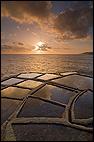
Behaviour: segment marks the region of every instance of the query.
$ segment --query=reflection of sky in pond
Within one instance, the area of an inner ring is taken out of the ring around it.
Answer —
[[[0,84],[5,85],[12,85],[16,83],[18,83],[22,81],[22,79],[10,78],[12,79],[9,79],[5,81],[4,81]]]
[[[1,99],[1,115],[2,113],[1,118],[1,124],[6,120],[7,120],[10,115],[14,112],[18,105],[21,101],[17,100],[18,101],[15,100],[7,99],[3,98],[5,99]]]
[[[86,89],[93,89],[93,82],[92,78],[82,76],[76,75],[70,75],[72,76],[67,76],[61,79],[57,79],[53,81],[60,84],[66,85],[70,87],[78,88],[83,90]]]
[[[29,89],[23,89],[15,87],[9,87],[5,89],[4,88],[1,92],[1,95],[7,97],[21,98],[22,98],[26,96],[30,91]]]
[[[75,113],[75,117],[78,118],[84,118],[82,119],[87,118],[94,116],[93,115],[93,93],[91,91],[87,91],[87,92],[80,96],[76,102],[75,105],[74,109]]]
[[[26,78],[31,78],[31,79],[36,77],[42,74],[34,73],[29,73],[27,74],[21,74],[17,77]]]
[[[28,81],[25,81],[21,83],[17,84],[17,86],[25,87],[32,88],[33,88],[37,87],[43,83],[31,80],[26,80]]]
[[[37,117],[42,117],[40,116],[45,117],[62,117],[62,114],[64,111],[65,110],[64,107],[59,106],[49,103],[39,100],[33,98],[29,98],[22,109],[22,110],[19,115],[18,117],[32,117],[30,116]]]
[[[72,97],[75,93],[71,91],[65,89],[61,89],[61,88],[50,85],[47,85],[45,86],[41,89],[37,91],[39,92],[34,93],[33,96],[35,96],[47,99],[57,101],[62,103],[66,103],[64,104],[68,103],[70,97]]]
[[[27,125],[23,124],[23,125],[16,124],[15,126],[13,123],[12,127],[14,132],[15,132],[16,138],[20,141],[47,141],[45,140],[50,141],[62,141],[63,138],[63,141],[92,141],[92,134],[88,132],[82,131],[81,130],[70,127],[67,127],[63,125],[49,124],[32,124],[34,123]]]
[[[52,74],[46,74],[42,76],[37,79],[49,80],[47,79],[52,79],[60,76]]]

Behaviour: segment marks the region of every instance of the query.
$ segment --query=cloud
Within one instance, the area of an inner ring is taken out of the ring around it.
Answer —
[[[13,44],[17,43],[13,41],[12,44]]]
[[[47,51],[52,48],[46,45],[45,45],[41,48],[39,49],[42,51]]]
[[[26,48],[25,46],[20,46],[17,44],[15,43],[17,42],[13,42],[10,46],[10,44],[5,44],[1,45],[1,50],[2,52],[11,53],[16,53],[23,52],[21,53],[27,52],[25,53],[30,52],[30,48]],[[13,45],[14,44],[16,45]]]
[[[51,7],[52,9],[52,5],[50,1],[5,1],[3,2],[2,0],[2,5],[1,12],[2,16],[8,16],[13,19],[21,23],[25,22],[28,23],[32,23],[32,21],[42,21],[48,18],[49,18]]]
[[[71,50],[71,48],[69,47],[65,47],[62,49],[67,50]]]
[[[18,42],[18,46],[19,45],[23,46],[25,44],[21,42]]]
[[[89,30],[93,23],[93,6],[92,1],[84,2],[86,1],[76,1],[68,2],[68,3],[63,1],[62,3],[62,7],[63,11],[57,15],[53,13],[52,14],[52,10],[53,6],[51,1],[2,1],[1,11],[1,15],[9,17],[20,23],[27,23],[29,24],[33,22],[33,23],[37,25],[37,24],[46,32],[53,33],[54,36],[58,34],[56,33],[59,33],[59,36],[55,39],[59,42],[63,40],[69,40],[86,38],[89,34]],[[37,36],[37,34],[31,33],[35,36]],[[17,25],[17,29],[20,29],[19,25],[18,27]],[[29,28],[27,28],[27,31],[29,31]],[[46,51],[46,48],[43,48],[43,50],[45,49]]]
[[[47,51],[52,48],[50,47],[45,43],[43,43],[43,44],[39,46],[37,44],[37,49],[36,46],[34,50],[36,50],[39,51],[37,50],[43,51]]]
[[[22,46],[25,44],[21,42],[15,42],[13,41],[12,43],[13,45]]]
[[[1,40],[4,40],[5,37],[4,32],[1,32]]]
[[[14,53],[14,54],[18,53],[16,54],[21,53],[25,54],[29,53],[29,54],[33,52],[33,51],[39,51],[43,52],[50,51],[48,50],[52,48],[50,47],[46,44],[44,44],[41,46],[36,50],[35,50],[35,46],[24,46],[26,45],[22,46],[20,45],[24,43],[22,43],[19,45],[20,42],[13,42],[10,44],[11,43],[3,44],[1,46],[1,50],[2,54],[9,54]]]
[[[62,39],[75,39],[86,38],[88,36],[91,25],[92,27],[93,21],[93,9],[90,5],[83,3],[75,2],[75,6],[73,5],[71,5],[73,6],[67,9],[63,12],[56,16],[55,20],[54,21],[54,26],[55,30],[56,30],[62,35]]]

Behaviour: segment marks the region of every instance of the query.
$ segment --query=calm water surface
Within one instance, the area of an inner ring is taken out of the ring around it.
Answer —
[[[18,73],[27,71],[28,72],[32,71],[37,72],[49,72],[47,73],[54,72],[52,73],[59,72],[74,71],[78,71],[78,72],[87,74],[88,75],[93,76],[93,56],[91,55],[7,55],[3,54],[2,56],[1,54],[1,78],[7,77],[8,76],[13,75]]]

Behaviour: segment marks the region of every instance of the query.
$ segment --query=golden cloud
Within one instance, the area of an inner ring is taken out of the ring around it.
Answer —
[[[66,40],[79,39],[86,38],[89,34],[90,27],[92,26],[93,22],[93,10],[92,3],[90,4],[85,3],[84,1],[82,2],[77,2],[79,1],[73,2],[71,2],[71,4],[70,8],[66,9],[62,12],[57,15],[56,15],[51,11],[52,9],[52,2],[48,1],[2,1],[1,11],[1,15],[9,17],[21,23],[25,23],[24,22],[29,24],[33,22],[37,23],[38,24],[43,28],[44,32],[53,33],[55,36],[58,32],[59,36],[58,35],[57,40]]]
[[[36,21],[40,22],[39,21],[47,20],[45,19],[49,18],[51,7],[52,9],[52,5],[50,1],[4,1],[3,3],[2,1],[1,15],[4,16],[8,16],[13,19],[21,23],[25,22],[28,23],[32,23],[33,21],[37,22]]]

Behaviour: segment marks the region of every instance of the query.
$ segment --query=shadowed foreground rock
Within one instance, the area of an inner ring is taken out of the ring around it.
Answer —
[[[93,84],[93,79],[85,75],[79,74],[76,72],[70,72],[55,74],[37,73],[32,72],[28,73],[21,73],[11,77],[3,79],[1,83],[1,130],[2,134],[1,135],[2,141],[93,141]]]

